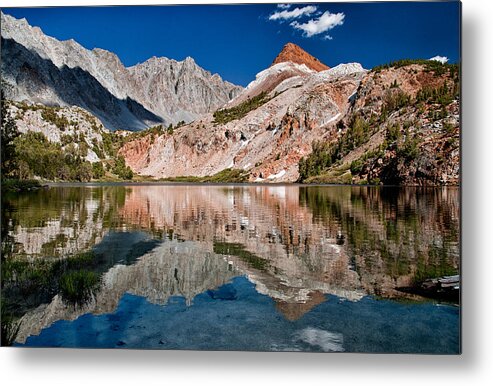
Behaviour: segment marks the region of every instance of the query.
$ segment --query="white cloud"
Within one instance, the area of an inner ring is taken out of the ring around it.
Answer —
[[[333,14],[326,10],[318,19],[312,19],[305,23],[300,24],[296,20],[290,24],[293,28],[303,31],[303,36],[309,37],[320,34],[332,29],[337,26],[344,24],[345,13],[337,13]]]
[[[438,61],[442,63],[443,64],[444,64],[449,61],[449,58],[444,56],[440,56],[438,55],[436,56],[435,56],[429,59],[429,60],[434,61]]]
[[[308,16],[312,14],[317,10],[317,6],[306,6],[302,8],[295,8],[291,10],[286,10],[275,12],[269,16],[269,20],[285,20],[298,18],[302,16]]]
[[[287,9],[291,7],[291,4],[277,4],[277,7],[283,9]]]
[[[326,35],[321,39],[326,40],[333,40],[333,37],[330,35]]]
[[[344,339],[342,333],[336,333],[312,327],[308,327],[304,329],[295,333],[295,339],[299,341],[303,341],[313,347],[319,347],[325,352],[344,352]]]

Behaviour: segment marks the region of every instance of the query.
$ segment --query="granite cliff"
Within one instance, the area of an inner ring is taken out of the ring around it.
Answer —
[[[85,109],[101,120],[108,129],[140,130],[156,124],[175,124],[180,121],[189,122],[204,113],[216,110],[239,92],[242,88],[222,80],[218,74],[212,74],[198,66],[191,57],[181,61],[165,58],[151,58],[145,62],[131,67],[125,67],[115,53],[99,48],[88,50],[74,40],[60,41],[44,34],[40,28],[30,26],[25,19],[18,19],[1,13],[2,59],[1,74],[6,98],[16,101],[24,101],[52,106],[70,106],[75,105]]]

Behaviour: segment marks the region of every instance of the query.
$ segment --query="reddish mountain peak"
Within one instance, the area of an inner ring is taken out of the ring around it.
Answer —
[[[304,64],[308,67],[316,71],[324,71],[330,68],[324,64],[298,46],[292,43],[287,43],[283,48],[276,58],[272,64],[273,65],[284,62],[288,62],[288,61],[299,64]]]

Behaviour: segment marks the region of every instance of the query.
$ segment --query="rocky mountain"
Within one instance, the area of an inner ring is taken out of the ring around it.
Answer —
[[[241,170],[250,182],[292,182],[396,184],[421,185],[457,184],[459,176],[459,78],[457,66],[422,60],[396,62],[367,71],[359,63],[341,64],[328,70],[318,71],[312,69],[314,61],[308,54],[286,55],[287,51],[301,51],[295,45],[287,45],[275,61],[289,56],[302,64],[289,61],[276,63],[260,73],[240,94],[214,113],[206,114],[191,124],[182,127],[171,135],[167,134],[143,136],[122,146],[120,153],[135,172],[159,178],[172,178],[180,176],[211,176],[229,169]]]
[[[153,57],[143,63],[128,68],[129,75],[139,86],[134,91],[141,94],[138,100],[151,110],[164,117],[166,122],[175,123],[182,121],[189,122],[206,113],[215,111],[239,93],[242,88],[225,81],[217,74],[213,75],[196,64],[192,57],[188,57],[181,62],[170,59]]]
[[[280,63],[289,62],[300,64],[305,64],[309,68],[316,71],[322,71],[327,70],[330,68],[324,64],[298,46],[292,43],[287,43],[282,50],[275,59],[272,64],[273,65]]]
[[[205,113],[214,111],[237,94],[242,88],[222,80],[219,75],[210,73],[199,66],[190,57],[180,62],[165,58],[152,58],[145,62],[129,68],[125,67],[116,55],[103,49],[88,50],[73,40],[60,41],[44,34],[40,28],[30,26],[25,19],[18,19],[1,13],[2,59],[1,72],[6,98],[18,101],[28,101],[47,105],[70,106],[74,105],[84,108],[100,119],[106,128],[114,130],[118,129],[139,130],[159,123],[166,124],[182,121],[188,122]]]
[[[154,138],[150,136],[126,144],[120,151],[128,163],[136,172],[157,177],[168,177],[188,175],[199,176],[211,175],[227,168],[243,169],[250,172],[252,181],[294,181],[298,178],[297,163],[301,157],[309,153],[312,141],[320,138],[321,134],[335,129],[335,123],[346,114],[350,106],[349,97],[355,93],[366,71],[358,64],[341,65],[320,74],[303,65],[288,62],[277,64],[258,74],[256,80],[249,84],[243,93],[229,103],[223,113],[208,114],[191,124],[176,130],[173,135],[164,135]]]

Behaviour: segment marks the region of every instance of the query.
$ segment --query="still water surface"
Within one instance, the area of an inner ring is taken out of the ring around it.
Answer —
[[[58,186],[32,193],[4,197],[2,212],[2,289],[6,312],[21,323],[14,344],[30,346],[232,350],[456,353],[460,351],[460,309],[457,304],[443,303],[398,291],[397,287],[409,287],[427,278],[459,273],[459,190],[455,188],[405,188],[302,186],[121,185],[117,186]]]

